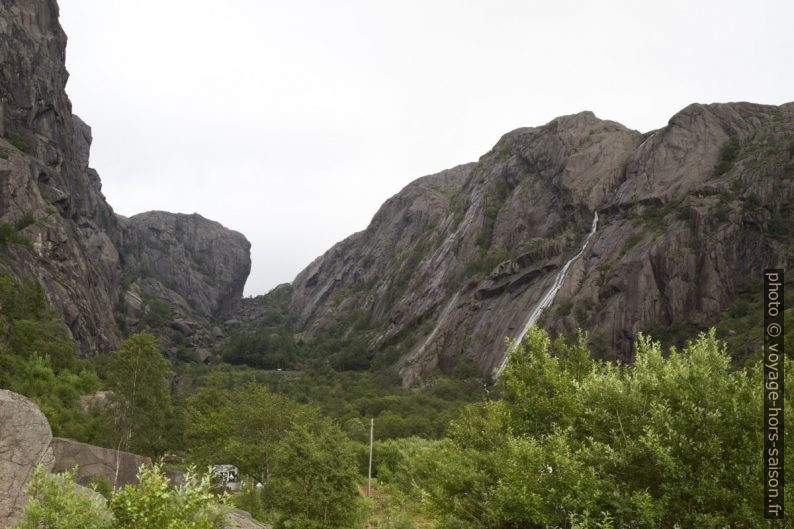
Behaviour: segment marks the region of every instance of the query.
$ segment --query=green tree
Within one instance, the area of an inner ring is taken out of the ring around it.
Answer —
[[[271,393],[261,386],[251,383],[235,389],[225,389],[222,376],[215,375],[193,396],[188,399],[187,420],[185,433],[191,461],[201,465],[228,463],[236,465],[244,475],[256,476],[263,483],[268,477],[273,451],[277,442],[282,438],[290,427],[298,406],[287,398]]]
[[[266,485],[266,496],[282,514],[276,527],[310,529],[353,528],[359,522],[362,514],[362,498],[358,488],[360,476],[357,471],[356,452],[353,444],[336,424],[329,419],[310,413],[304,413],[290,431],[281,439],[274,454],[271,476]]]
[[[510,409],[511,426],[515,433],[523,433],[531,435],[550,433],[554,426],[566,426],[571,419],[574,407],[575,385],[589,370],[591,364],[586,343],[586,336],[580,333],[577,342],[569,344],[562,340],[552,343],[545,331],[532,326],[521,344],[514,344],[509,351],[509,362],[500,382],[504,391],[504,398]]]
[[[171,376],[169,363],[159,352],[156,338],[149,333],[140,333],[131,336],[122,342],[110,361],[107,368],[109,382],[113,395],[110,411],[114,416],[118,435],[117,445],[121,448],[145,454],[155,455],[161,453],[165,445],[165,421],[171,405],[169,385]]]

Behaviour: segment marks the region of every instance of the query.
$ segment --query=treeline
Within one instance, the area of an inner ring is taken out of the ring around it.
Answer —
[[[219,365],[210,367],[193,364],[177,365],[178,378],[196,381],[199,388],[208,384],[222,385],[229,389],[245,386],[249,383],[255,383],[298,403],[314,405],[324,414],[336,420],[353,440],[364,441],[368,438],[369,418],[376,418],[378,425],[378,438],[383,439],[417,436],[428,438],[439,438],[443,436],[449,423],[466,404],[480,400],[485,394],[483,381],[472,374],[463,374],[466,378],[447,377],[438,373],[426,379],[426,387],[418,391],[403,388],[397,375],[386,371],[337,371],[327,365],[313,365],[301,370],[287,371],[264,371],[241,366]]]

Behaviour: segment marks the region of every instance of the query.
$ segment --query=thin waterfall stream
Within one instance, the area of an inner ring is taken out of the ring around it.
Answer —
[[[554,300],[563,283],[569,268],[582,254],[587,247],[590,240],[596,231],[598,220],[598,215],[596,211],[594,217],[590,231],[586,237],[578,253],[574,255],[571,259],[567,261],[557,274],[553,283],[534,307],[530,313],[526,323],[520,333],[516,338],[516,343],[520,343],[530,328],[538,319],[542,313]],[[508,356],[507,350],[494,376],[494,379],[499,378],[507,365]]]

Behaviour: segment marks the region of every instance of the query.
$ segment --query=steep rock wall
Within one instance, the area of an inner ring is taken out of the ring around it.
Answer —
[[[740,103],[690,106],[677,113],[665,128],[644,135],[586,112],[558,118],[541,127],[519,129],[506,135],[480,161],[417,180],[384,204],[367,229],[336,245],[301,272],[294,281],[291,311],[309,339],[331,329],[369,328],[371,356],[392,349],[405,384],[437,367],[448,373],[462,357],[473,359],[485,374],[497,366],[505,353],[504,339],[517,337],[530,311],[553,281],[561,266],[578,251],[597,210],[601,224],[582,257],[572,265],[561,291],[539,322],[556,333],[573,333],[578,327],[589,331],[592,341],[630,360],[635,333],[654,325],[678,321],[699,329],[712,323],[741,283],[764,266],[785,264],[791,257],[792,232],[784,226],[790,219],[794,185],[794,104],[777,107]]]

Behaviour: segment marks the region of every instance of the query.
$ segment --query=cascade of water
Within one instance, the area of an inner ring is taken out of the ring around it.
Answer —
[[[579,258],[586,248],[591,238],[596,231],[598,220],[598,215],[596,211],[592,224],[591,230],[584,240],[583,244],[578,253],[565,263],[558,273],[553,283],[534,307],[530,313],[526,323],[520,333],[516,338],[516,343],[520,343],[530,328],[537,320],[544,309],[551,305],[557,293],[561,287],[571,264]],[[493,379],[499,378],[506,366],[508,359],[507,352],[505,355],[498,368]]]

